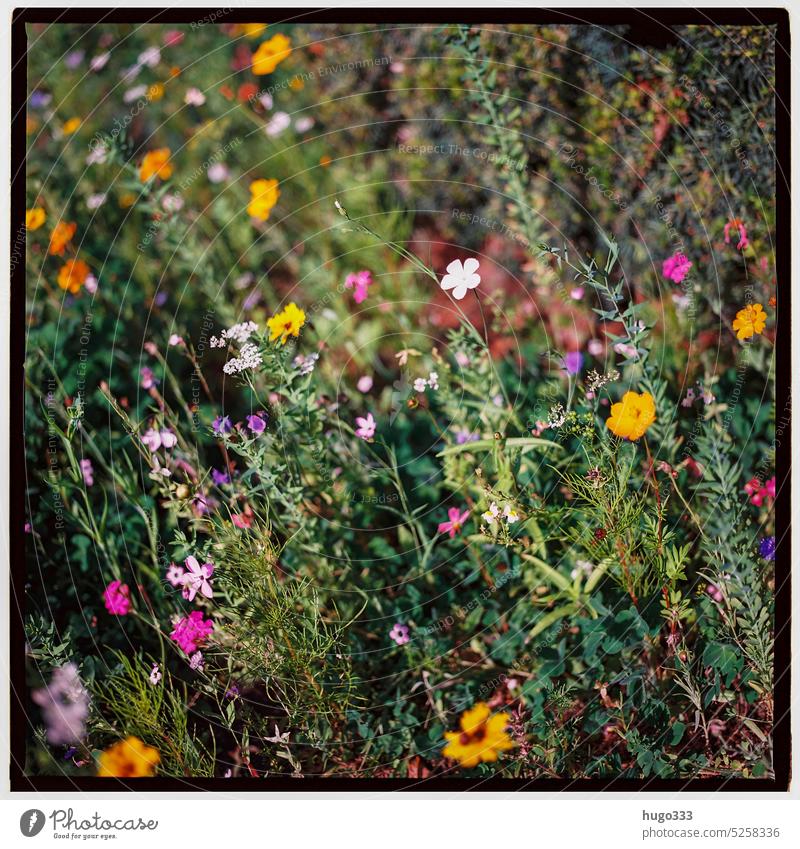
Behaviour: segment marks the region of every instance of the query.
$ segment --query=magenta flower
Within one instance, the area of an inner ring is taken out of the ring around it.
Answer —
[[[183,597],[192,602],[199,591],[205,598],[213,598],[213,591],[209,582],[214,570],[214,564],[210,562],[200,565],[196,558],[190,555],[185,561],[186,570],[181,579],[183,586]]]
[[[365,440],[373,439],[376,429],[376,423],[371,413],[368,413],[366,417],[356,417],[357,428],[355,432],[357,436]]]
[[[389,636],[398,645],[404,645],[410,641],[409,627],[402,623],[396,623],[390,632]]]
[[[738,250],[745,250],[749,245],[749,241],[746,228],[744,223],[741,219],[735,218],[725,224],[724,229],[724,240],[726,244],[730,244],[730,234],[732,230],[738,234],[739,240],[736,246]]]
[[[583,355],[578,351],[570,351],[564,357],[564,367],[567,373],[571,375],[576,375],[580,372],[583,362]]]
[[[87,487],[92,486],[94,482],[93,475],[93,467],[90,459],[81,459],[79,463],[84,482]]]
[[[219,437],[230,432],[232,429],[232,424],[229,416],[218,416],[212,421],[212,426],[215,436]]]
[[[198,649],[207,639],[213,630],[213,623],[212,619],[204,620],[202,612],[196,610],[177,622],[170,636],[188,656],[195,653]]]
[[[664,277],[676,283],[681,283],[688,273],[693,264],[682,253],[677,253],[663,261],[662,267],[662,273]]]
[[[443,522],[438,525],[438,533],[448,533],[451,538],[454,538],[461,530],[465,521],[466,521],[470,514],[469,510],[465,509],[462,514],[457,507],[451,507],[448,511],[449,521]]]
[[[120,616],[128,614],[131,608],[130,593],[129,587],[118,580],[114,580],[106,588],[103,595],[105,605],[109,613],[116,616]]]
[[[368,287],[374,283],[370,270],[362,270],[356,273],[348,275],[345,282],[345,288],[354,290],[354,299],[357,304],[361,303],[367,298],[368,292]]]
[[[260,415],[249,415],[247,418],[247,426],[255,436],[263,433],[266,428],[266,420]]]

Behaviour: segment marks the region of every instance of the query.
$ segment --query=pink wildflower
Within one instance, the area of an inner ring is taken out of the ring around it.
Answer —
[[[376,423],[371,413],[368,413],[366,417],[356,417],[356,423],[358,426],[355,432],[357,436],[365,440],[373,439],[376,429]]]
[[[198,592],[207,598],[213,598],[213,591],[209,582],[214,570],[214,564],[210,562],[200,565],[195,557],[191,555],[185,559],[186,572],[182,575],[183,595],[188,601],[193,601]]]
[[[129,587],[118,580],[114,580],[108,585],[103,594],[105,605],[109,613],[116,616],[125,615],[129,613],[131,608],[130,593]]]
[[[470,511],[466,509],[461,513],[457,507],[451,507],[448,511],[448,515],[449,521],[443,522],[438,525],[438,533],[448,533],[451,538],[455,537],[457,533],[460,533],[464,523],[470,515]]]
[[[361,303],[367,298],[368,292],[368,287],[374,283],[370,270],[362,270],[356,273],[348,275],[345,282],[345,288],[354,290],[354,299],[357,304]]]
[[[53,745],[64,745],[78,743],[85,735],[85,724],[89,711],[89,696],[80,679],[77,668],[72,662],[54,670],[49,684],[30,693],[32,700],[41,707],[42,713],[47,729],[47,739]]]
[[[369,392],[372,388],[373,384],[373,379],[370,375],[365,375],[360,377],[357,383],[357,387],[358,391],[365,394]]]
[[[682,253],[677,253],[663,261],[662,272],[664,277],[676,283],[681,283],[688,273],[693,264]]]
[[[204,620],[202,612],[195,610],[186,617],[182,618],[175,626],[170,636],[188,656],[193,654],[206,640],[213,630],[213,623],[212,619]]]
[[[81,459],[79,463],[84,482],[87,487],[92,486],[94,482],[93,475],[93,467],[90,459]]]
[[[739,240],[736,246],[738,250],[745,250],[749,245],[749,241],[746,228],[743,221],[737,218],[733,218],[724,225],[724,240],[726,244],[730,244],[730,234],[732,230],[738,232]]]
[[[402,623],[396,623],[390,632],[389,636],[398,645],[404,645],[410,641],[409,627]]]
[[[170,563],[167,569],[166,580],[174,587],[182,586],[183,584],[184,571],[181,567],[174,563]]]

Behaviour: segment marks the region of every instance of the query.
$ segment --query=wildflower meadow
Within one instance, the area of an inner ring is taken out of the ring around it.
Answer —
[[[788,438],[788,390],[775,377],[787,330],[779,332],[778,28],[770,23],[673,25],[660,34],[588,24],[335,23],[310,15],[290,23],[243,23],[241,14],[223,11],[189,23],[26,23],[24,218],[18,225],[24,260],[24,432],[11,494],[20,507],[13,605],[19,618],[16,767],[28,779],[177,780],[184,789],[211,779],[302,789],[298,781],[377,780],[421,788],[448,779],[581,788],[588,780],[657,788],[662,779],[711,783],[784,781],[788,714],[776,641],[789,544],[775,508],[786,485],[777,461]]]

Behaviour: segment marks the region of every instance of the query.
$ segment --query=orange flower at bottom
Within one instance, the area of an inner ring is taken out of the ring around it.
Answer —
[[[448,743],[443,750],[443,756],[458,760],[462,767],[471,768],[482,762],[493,762],[497,760],[500,752],[513,748],[514,744],[505,730],[509,720],[508,713],[500,713],[493,716],[487,704],[480,702],[462,714],[460,721],[461,732],[445,732],[444,736]]]
[[[630,390],[623,395],[622,401],[612,405],[610,415],[606,422],[608,429],[618,437],[634,440],[638,440],[654,422],[656,418],[655,404],[652,395],[646,392],[640,394]]]
[[[154,748],[148,746],[135,736],[129,736],[124,740],[112,745],[99,755],[98,777],[136,778],[141,777],[151,777],[160,761],[159,752]]]
[[[85,282],[90,272],[89,266],[83,260],[77,259],[67,260],[60,270],[58,276],[58,285],[63,289],[73,294],[77,294]]]
[[[761,334],[765,327],[767,317],[761,303],[754,303],[746,306],[736,314],[736,318],[733,322],[732,326],[737,334],[737,339],[741,340],[749,338],[756,334]]]
[[[173,167],[169,160],[171,153],[170,148],[166,147],[148,152],[144,157],[139,172],[140,179],[145,182],[155,175],[163,180],[169,179],[173,172]]]

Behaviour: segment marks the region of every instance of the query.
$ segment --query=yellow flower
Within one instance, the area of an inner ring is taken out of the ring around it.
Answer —
[[[148,88],[147,95],[148,100],[152,101],[156,101],[160,100],[163,96],[165,90],[163,84],[159,83],[154,83]]]
[[[26,211],[26,229],[32,231],[36,230],[42,226],[46,219],[46,214],[44,209],[40,207],[35,207]]]
[[[118,201],[120,207],[124,209],[132,206],[136,201],[136,196],[132,193],[128,192],[121,195]]]
[[[250,184],[251,200],[248,205],[247,210],[249,215],[262,221],[266,221],[269,217],[272,209],[276,204],[280,195],[278,187],[278,181],[274,179],[259,179],[254,181]]]
[[[248,23],[246,24],[242,24],[237,28],[237,32],[250,38],[257,38],[266,28],[268,24],[260,23]]]
[[[500,752],[513,748],[514,744],[505,730],[509,720],[508,713],[500,713],[493,716],[487,704],[480,702],[462,714],[460,721],[461,731],[445,732],[444,736],[448,743],[443,750],[443,756],[458,760],[462,767],[471,768],[482,762],[495,762]]]
[[[114,744],[101,753],[99,757],[98,776],[103,777],[133,778],[144,777],[151,777],[160,761],[159,752],[154,748],[148,746],[135,736],[129,736],[124,740]]]
[[[86,280],[90,272],[88,265],[83,260],[77,259],[67,260],[60,270],[58,276],[58,285],[63,289],[73,294],[77,294]]]
[[[81,119],[77,117],[73,117],[64,123],[62,128],[62,132],[66,135],[70,135],[76,131],[80,127],[81,123]]]
[[[285,309],[268,320],[267,324],[270,331],[270,341],[276,341],[279,337],[281,344],[285,344],[289,335],[297,337],[301,328],[304,325],[306,317],[304,311],[293,302],[288,304]]]
[[[766,320],[766,314],[763,309],[762,304],[756,303],[754,304],[749,304],[737,313],[736,318],[733,322],[733,328],[737,333],[737,339],[742,340],[750,338],[755,334],[761,334],[765,328]]]
[[[612,405],[610,415],[606,422],[607,426],[616,436],[633,440],[638,440],[654,422],[656,418],[655,404],[652,395],[646,392],[640,394],[630,390],[623,395],[622,401]]]
[[[170,148],[166,147],[148,152],[144,157],[140,169],[139,175],[141,180],[145,182],[155,175],[161,179],[166,180],[173,174],[173,167],[169,160],[171,153]]]
[[[73,237],[77,229],[77,224],[61,221],[56,224],[51,234],[49,249],[49,254],[55,256],[63,256],[67,245]]]
[[[291,54],[291,40],[286,36],[279,33],[261,44],[253,55],[252,68],[253,73],[257,75],[263,75],[272,73],[280,63]]]
[[[302,90],[304,87],[304,82],[302,78],[297,75],[290,80],[289,85],[290,88],[295,91]]]

